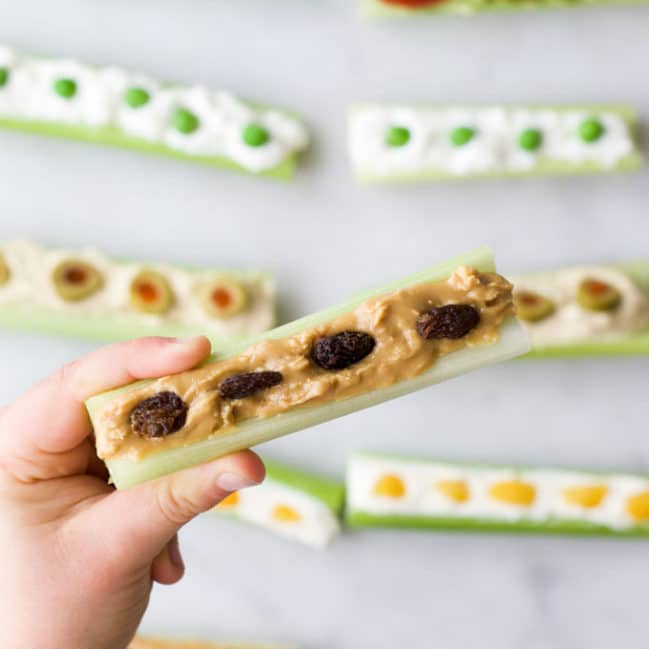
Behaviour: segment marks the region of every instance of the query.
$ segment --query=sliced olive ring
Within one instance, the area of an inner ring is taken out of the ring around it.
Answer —
[[[167,312],[173,305],[175,300],[173,292],[170,284],[166,277],[157,271],[147,270],[143,270],[136,275],[133,279],[130,286],[130,303],[132,308],[139,312],[151,314],[162,314]]]
[[[622,298],[620,291],[610,284],[601,280],[593,278],[586,278],[579,284],[576,297],[578,303],[585,309],[593,311],[611,311],[616,309],[621,304]]]
[[[104,282],[103,277],[99,270],[87,262],[79,259],[66,259],[59,263],[52,272],[51,278],[57,293],[63,300],[73,302],[81,301],[93,295],[103,287]]]
[[[4,256],[0,253],[0,286],[4,285],[8,283],[11,277],[11,272],[9,267]]]
[[[228,279],[219,279],[202,283],[198,288],[198,296],[202,306],[205,311],[209,316],[217,318],[226,318],[231,317],[240,313],[247,307],[249,300],[245,287],[238,282]]]
[[[516,315],[522,320],[529,322],[538,322],[552,315],[556,309],[554,302],[547,298],[537,293],[530,291],[522,290],[516,292],[514,296],[514,303],[516,310]]]

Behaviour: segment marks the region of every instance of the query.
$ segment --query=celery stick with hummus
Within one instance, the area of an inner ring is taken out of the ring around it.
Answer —
[[[649,476],[616,472],[479,464],[429,460],[359,452],[348,462],[346,523],[354,527],[387,527],[470,531],[493,531],[628,536],[649,536]]]
[[[634,355],[649,354],[649,261],[637,263],[590,265],[564,268],[556,271],[524,276],[514,279],[515,289],[514,298],[517,314],[530,337],[533,347],[532,355],[540,357],[559,356]]]
[[[0,246],[0,326],[24,330],[104,340],[120,340],[149,335],[175,336],[179,337],[205,333],[215,342],[250,337],[273,327],[275,314],[275,281],[267,272],[220,270],[215,268],[191,269],[171,264],[113,260],[94,248],[76,250],[48,249],[28,241],[12,241]]]
[[[483,248],[453,259],[385,287],[367,292],[340,305],[265,333],[246,343],[221,346],[208,363],[191,371],[151,381],[141,381],[94,397],[87,402],[99,457],[105,461],[117,488],[126,487],[294,432],[420,389],[487,365],[519,356],[529,350],[528,338],[514,316],[512,285],[495,271],[491,250]]]

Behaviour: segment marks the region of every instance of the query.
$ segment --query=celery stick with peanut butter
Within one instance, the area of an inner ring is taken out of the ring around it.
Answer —
[[[105,461],[117,488],[123,488],[362,409],[478,368],[523,354],[529,350],[527,337],[515,319],[511,284],[495,272],[492,253],[482,248],[342,304],[265,333],[248,343],[222,348],[199,368],[156,380],[139,382],[94,397],[86,403],[94,427],[98,456]]]

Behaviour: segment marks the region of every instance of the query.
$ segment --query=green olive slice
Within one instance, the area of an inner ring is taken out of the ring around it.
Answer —
[[[620,305],[622,298],[620,291],[610,284],[601,280],[594,278],[586,278],[579,284],[576,297],[578,303],[585,309],[593,311],[610,311],[614,310]]]
[[[158,272],[150,270],[142,270],[132,279],[130,287],[130,303],[132,308],[138,312],[150,314],[162,314],[167,312],[174,304],[174,295],[170,284],[166,277]]]
[[[538,322],[548,317],[554,313],[556,307],[554,303],[549,299],[537,293],[530,291],[523,290],[515,292],[514,301],[517,316],[521,319],[528,322]]]
[[[228,279],[220,279],[202,283],[198,288],[198,296],[205,312],[212,317],[219,318],[227,318],[235,315],[244,310],[248,303],[248,296],[245,288],[238,282]]]
[[[54,269],[51,276],[54,287],[57,293],[63,300],[73,302],[84,300],[99,291],[103,286],[103,278],[99,270],[87,262],[79,259],[67,259],[60,262]]]
[[[4,285],[8,283],[11,277],[11,272],[9,267],[4,256],[0,252],[0,286]]]

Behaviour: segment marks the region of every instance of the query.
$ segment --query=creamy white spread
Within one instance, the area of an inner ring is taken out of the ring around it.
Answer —
[[[0,117],[69,124],[90,127],[113,127],[132,137],[158,143],[191,155],[213,157],[222,156],[253,172],[272,169],[308,145],[308,136],[302,123],[288,114],[272,109],[253,108],[230,94],[211,90],[203,86],[174,86],[162,84],[150,78],[114,67],[94,67],[71,60],[38,58],[21,55],[5,47],[0,47],[0,66],[8,70],[8,80],[0,89]],[[198,120],[198,126],[190,132],[181,132],[174,124],[174,114],[178,108],[190,111]],[[243,129],[250,124],[261,125],[268,133],[267,142],[253,147],[243,139]],[[125,93],[132,88],[144,89],[149,95],[147,102],[134,108],[125,101]],[[59,79],[71,79],[77,86],[72,97],[63,97],[53,89]]]
[[[627,507],[630,499],[640,494],[649,494],[649,480],[629,475],[602,475],[573,471],[537,469],[484,468],[443,463],[383,458],[368,456],[357,456],[349,462],[347,478],[347,501],[349,510],[379,515],[404,515],[477,519],[515,522],[521,520],[544,522],[559,520],[582,521],[622,530],[639,524],[629,514]],[[535,493],[533,501],[526,505],[513,504],[496,499],[489,491],[494,485],[514,481],[533,486]],[[572,503],[564,496],[567,488],[605,486],[607,491],[599,504],[590,508]],[[388,497],[375,494],[375,485],[386,475],[399,477],[405,488],[401,497]],[[456,502],[435,487],[441,481],[457,481],[466,484],[468,496],[465,502]]]
[[[499,173],[521,173],[529,171],[545,162],[555,161],[579,166],[590,161],[604,168],[612,168],[635,150],[632,136],[625,121],[617,114],[605,111],[592,113],[580,110],[563,110],[490,107],[472,108],[423,108],[403,106],[368,105],[352,109],[349,120],[349,153],[353,168],[362,176],[382,178],[430,173],[458,176]],[[580,135],[579,128],[584,121],[595,118],[601,123],[604,133],[597,139],[586,143]],[[396,126],[408,129],[410,138],[403,146],[390,146],[386,139],[389,129]],[[532,151],[519,145],[520,134],[533,128],[542,134],[540,145]],[[474,134],[471,140],[460,146],[454,145],[450,138],[453,128],[471,128]]]
[[[537,322],[522,322],[531,339],[533,347],[544,347],[559,344],[609,338],[632,333],[649,328],[649,297],[622,271],[611,267],[591,266],[567,268],[553,273],[513,279],[516,291],[529,291],[550,299],[555,305],[555,313]],[[616,288],[621,293],[621,300],[618,307],[610,311],[594,311],[583,308],[576,300],[577,291],[580,284],[584,279],[598,279]]]
[[[116,317],[125,316],[132,320],[150,325],[153,333],[157,324],[174,323],[192,327],[216,336],[249,336],[266,330],[274,325],[275,286],[272,279],[261,274],[239,274],[205,270],[189,271],[165,264],[146,264],[130,262],[116,262],[94,249],[73,250],[47,249],[28,241],[14,241],[0,247],[0,251],[10,271],[10,281],[0,286],[0,307],[18,304],[33,304],[77,315],[101,315]],[[104,282],[102,289],[79,302],[64,301],[58,294],[52,280],[52,272],[57,265],[67,259],[77,259],[89,263],[102,274]],[[163,275],[170,284],[175,298],[172,307],[163,314],[145,314],[135,311],[130,303],[130,284],[141,270],[153,270]],[[196,294],[196,287],[204,282],[219,279],[233,280],[243,287],[248,297],[247,305],[242,312],[226,318],[215,318],[206,312]]]
[[[236,504],[217,507],[215,511],[234,515],[242,520],[262,527],[293,540],[318,548],[326,547],[340,532],[340,524],[336,514],[322,502],[311,495],[272,479],[268,477],[261,485],[239,491],[235,496]],[[287,511],[290,515],[286,516]]]

